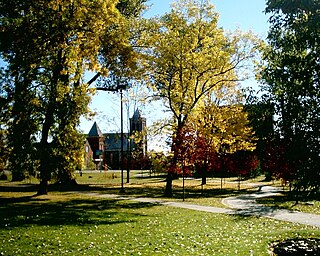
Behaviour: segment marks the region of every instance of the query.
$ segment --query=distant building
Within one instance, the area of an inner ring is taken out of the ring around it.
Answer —
[[[130,146],[132,150],[134,153],[142,156],[146,156],[147,150],[147,135],[145,131],[146,131],[146,118],[142,117],[140,111],[137,109],[134,114],[130,120],[130,136],[137,137],[139,137],[139,138],[138,142],[132,141]],[[134,136],[135,134],[136,133],[137,136]]]
[[[92,128],[91,128],[87,137],[87,143],[85,144],[89,144],[90,147],[89,152],[92,151],[92,159],[91,159],[95,165],[97,169],[102,169],[102,168],[104,164],[104,136],[97,124],[95,121],[93,125]],[[89,168],[89,165],[85,166]],[[86,146],[86,152],[87,150],[88,146],[87,148]]]
[[[90,168],[90,164],[94,163],[96,169],[102,170],[103,169],[121,169],[121,133],[102,133],[96,122],[95,121],[87,136],[87,139],[85,143],[85,168]],[[146,122],[146,118],[142,117],[140,111],[137,109],[130,120],[130,133],[123,133],[123,160],[124,168],[125,170],[129,164],[131,168],[142,168],[144,158],[146,157],[147,147]],[[87,160],[91,158],[91,162]]]
[[[90,145],[88,140],[86,138],[85,143],[85,144],[84,148],[85,146],[84,161],[84,165],[86,169],[90,169],[95,168],[93,160],[94,159],[93,156],[93,152]]]

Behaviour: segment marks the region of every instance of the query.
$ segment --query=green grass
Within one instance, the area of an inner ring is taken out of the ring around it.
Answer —
[[[233,216],[220,214],[214,214],[150,204],[93,197],[66,192],[51,192],[48,196],[33,197],[34,191],[18,192],[13,188],[0,192],[0,255],[267,255],[267,247],[270,242],[287,238],[308,237],[320,237],[320,230],[306,226],[273,220],[266,218]]]
[[[201,187],[201,179],[185,179],[185,201],[189,203],[226,208],[226,206],[221,202],[223,198],[254,192],[257,190],[257,186],[270,185],[280,186],[280,182],[265,182],[263,176],[257,178],[244,181],[241,182],[241,191],[238,190],[238,183],[236,178],[227,178],[223,180],[221,190],[221,180],[218,178],[208,178],[205,186]],[[148,171],[130,171],[130,183],[126,183],[126,171],[124,171],[124,180],[125,194],[129,196],[138,197],[151,197],[160,200],[181,201],[183,197],[182,188],[182,178],[173,181],[173,186],[174,198],[163,198],[165,185],[165,175],[154,175],[150,176]],[[81,177],[78,172],[75,175],[77,182],[80,186],[70,189],[83,190],[93,190],[99,193],[105,193],[120,194],[121,172],[105,171],[99,172],[84,172]],[[275,207],[282,208],[311,213],[320,214],[320,202],[316,200],[312,201],[312,205],[302,202],[296,205],[292,199],[284,193],[284,197],[265,198],[257,200],[259,203]],[[8,186],[25,184],[25,186],[37,184],[38,180],[34,178],[30,178],[20,183],[15,183],[4,181],[0,181],[0,186]],[[33,188],[35,192],[37,188]]]
[[[223,180],[222,185],[220,178],[207,178],[207,185],[201,186],[201,179],[185,179],[185,201],[191,203],[195,204],[219,207],[226,208],[226,206],[221,202],[223,198],[249,193],[256,191],[258,186],[267,185],[271,185],[272,183],[263,181],[264,177],[261,177],[241,182],[240,191],[238,189],[238,183],[235,178],[227,178]],[[151,176],[145,170],[142,176],[140,171],[131,171],[129,184],[126,183],[126,172],[124,172],[124,180],[125,194],[130,196],[143,197],[149,197],[166,200],[175,201],[181,201],[183,197],[182,178],[173,181],[173,189],[174,197],[169,199],[163,197],[165,185],[165,175]],[[88,173],[84,173],[80,178],[80,174],[76,174],[77,184],[86,185],[97,188],[103,188],[102,193],[106,193],[119,194],[121,181],[121,172],[103,171],[102,172]],[[136,178],[135,174],[140,174],[140,176]],[[253,183],[257,186],[248,185]]]
[[[78,186],[70,187],[63,187],[51,185],[49,195],[35,197],[37,180],[32,179],[22,182],[0,182],[0,255],[267,255],[268,244],[275,241],[291,238],[297,238],[320,237],[320,229],[306,226],[264,218],[208,213],[131,201],[108,199],[101,197],[91,197],[87,195],[74,193],[74,190],[104,194],[109,193],[120,194],[120,187],[121,177],[120,173],[100,172],[96,173],[84,173],[81,177],[76,173]],[[221,190],[219,179],[208,179],[208,184],[201,188],[201,180],[186,180],[186,202],[222,207],[221,199],[227,197],[257,190],[248,183],[255,183],[259,185],[270,185],[258,179],[241,182],[241,191],[238,191],[237,182],[233,179],[226,179]],[[165,182],[165,176],[156,176],[150,177],[144,173],[143,177],[131,177],[129,184],[125,183],[125,195],[141,197],[152,197],[161,200],[182,200],[182,179],[174,180],[173,185],[175,199],[164,198],[163,193]],[[281,199],[267,199],[262,203],[286,207],[286,196]],[[313,206],[304,206],[318,209],[319,203],[317,200]]]

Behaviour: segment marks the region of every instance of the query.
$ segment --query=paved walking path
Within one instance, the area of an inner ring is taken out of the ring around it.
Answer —
[[[280,189],[270,186],[263,186],[260,190],[254,193],[235,197],[224,198],[221,202],[228,206],[235,209],[236,214],[251,215],[262,216],[285,221],[303,224],[313,226],[320,227],[320,215],[304,213],[300,212],[283,209],[276,209],[278,208],[264,206],[256,202],[256,199],[264,197],[268,197],[273,196],[280,194]]]
[[[112,194],[84,193],[87,195],[123,200],[131,200],[139,202],[151,203],[194,210],[215,213],[247,215],[263,216],[279,220],[302,224],[308,225],[316,227],[320,227],[320,215],[299,212],[282,209],[278,209],[271,207],[267,207],[256,203],[255,199],[263,197],[268,197],[280,193],[280,190],[274,187],[270,186],[263,186],[258,192],[246,195],[241,195],[241,196],[225,198],[222,202],[233,209],[229,209],[216,207],[199,205],[182,202],[174,202],[152,199],[154,198],[140,198],[124,196]]]

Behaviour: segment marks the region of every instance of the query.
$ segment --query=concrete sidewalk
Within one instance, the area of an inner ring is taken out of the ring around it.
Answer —
[[[252,215],[271,218],[279,220],[308,225],[320,228],[320,215],[311,214],[293,211],[282,209],[277,209],[272,207],[268,207],[255,203],[255,198],[273,195],[279,192],[272,187],[267,187],[258,192],[251,194],[236,197],[232,197],[224,199],[222,203],[234,209],[221,208],[217,207],[199,205],[182,202],[176,202],[153,199],[154,198],[139,198],[112,194],[84,193],[84,194],[95,197],[109,198],[121,200],[130,200],[138,202],[157,204],[168,206],[188,209],[192,210],[223,214],[238,215]]]
[[[258,191],[254,193],[235,197],[231,197],[223,199],[222,203],[234,209],[235,209],[235,214],[249,215],[262,216],[284,221],[308,225],[318,227],[320,227],[320,215],[304,213],[300,212],[283,209],[279,209],[272,207],[267,207],[256,203],[256,199],[266,197],[275,196],[281,194],[280,189],[270,186],[264,186]]]

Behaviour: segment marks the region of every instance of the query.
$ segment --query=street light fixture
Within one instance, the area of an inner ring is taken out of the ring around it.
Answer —
[[[119,92],[120,94],[120,109],[121,129],[121,151],[120,155],[121,161],[120,160],[121,175],[121,188],[120,192],[122,193],[125,192],[124,187],[124,173],[123,175],[124,169],[124,161],[123,163],[124,157],[124,142],[123,123],[123,90],[127,88],[127,85],[124,83],[117,83],[117,85],[116,86],[96,87],[97,90],[107,91],[114,92]]]

